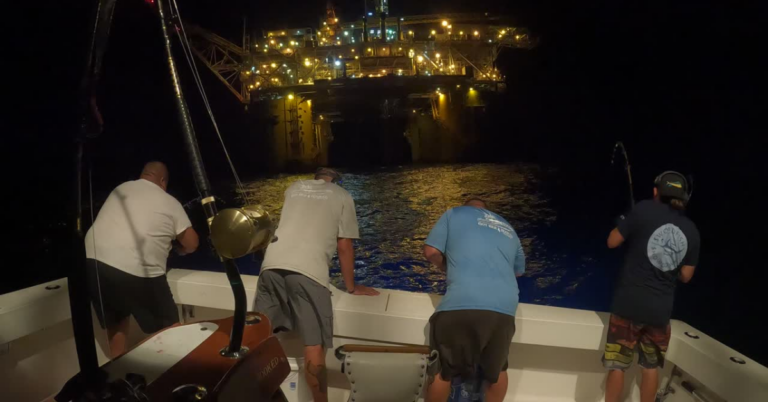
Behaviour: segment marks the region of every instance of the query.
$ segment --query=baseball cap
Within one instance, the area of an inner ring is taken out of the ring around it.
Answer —
[[[661,197],[669,197],[687,201],[689,188],[688,187],[688,183],[685,177],[680,173],[673,171],[666,171],[656,177],[655,184]]]
[[[332,183],[340,184],[342,182],[342,178],[340,174],[336,171],[330,168],[324,167],[319,167],[315,173],[315,177],[324,176],[330,177],[332,179]]]

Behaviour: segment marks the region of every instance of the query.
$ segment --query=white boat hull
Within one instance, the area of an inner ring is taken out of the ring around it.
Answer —
[[[508,373],[510,380],[507,401],[566,401],[587,402],[604,401],[605,372],[600,361],[608,317],[608,313],[525,304],[520,304],[516,319],[517,331],[510,348]],[[40,401],[57,392],[66,380],[78,371],[66,291],[66,279],[0,296],[0,394],[12,401]],[[761,402],[768,400],[768,369],[680,321],[672,321],[672,338],[667,356],[668,362],[662,373],[663,382],[672,378],[671,386],[676,392],[666,397],[668,402],[702,401]],[[351,296],[342,291],[333,291],[335,347],[347,344],[396,344],[423,345],[427,343],[428,320],[441,296],[382,289],[380,297]],[[231,316],[233,297],[224,273],[172,270],[168,276],[184,322],[195,322]],[[340,364],[329,350],[327,360],[330,371],[329,392],[332,401],[347,401],[349,387],[346,378],[340,371]],[[639,401],[639,370],[634,368],[628,372],[625,392],[627,401]],[[285,339],[283,343],[288,357],[301,357],[301,346],[296,340]],[[251,306],[258,277],[243,276]],[[108,361],[103,352],[105,336],[97,326],[100,363]],[[60,289],[49,291],[43,289],[50,284],[60,285]],[[134,333],[133,340],[138,341],[143,334]],[[682,386],[682,381],[695,392],[691,393]],[[671,376],[675,366],[681,375]],[[746,363],[742,365],[732,361],[732,357]],[[686,333],[696,335],[698,339],[690,338]]]

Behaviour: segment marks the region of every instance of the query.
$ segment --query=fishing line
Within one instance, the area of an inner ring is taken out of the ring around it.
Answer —
[[[199,195],[199,196],[193,199],[192,199],[181,206],[185,209],[188,209],[194,204],[202,201],[202,195]]]
[[[192,74],[206,109],[218,138],[239,190],[247,204],[249,197],[232,161],[215,118],[197,68],[192,51],[178,7],[176,0],[171,0],[170,4],[171,12],[171,17],[178,21],[178,28],[176,32],[179,38],[183,52],[192,72]]]

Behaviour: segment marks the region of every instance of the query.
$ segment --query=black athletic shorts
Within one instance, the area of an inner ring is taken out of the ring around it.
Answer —
[[[511,341],[515,331],[514,316],[486,310],[456,310],[436,312],[430,319],[430,349],[439,351],[439,358],[441,365],[440,373],[443,379],[449,381],[456,377],[460,376],[465,379],[473,377],[481,377],[491,383],[497,383],[500,372],[508,369],[508,363],[507,358]]]
[[[151,334],[168,327],[179,322],[178,310],[173,298],[166,275],[149,278],[135,276],[99,261],[92,259],[87,259],[87,267],[89,294],[95,311],[102,328],[109,328],[113,327],[132,314],[144,333]]]

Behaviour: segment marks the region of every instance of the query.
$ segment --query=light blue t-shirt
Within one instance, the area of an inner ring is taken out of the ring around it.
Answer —
[[[447,260],[447,291],[436,311],[465,310],[489,310],[514,316],[517,308],[519,291],[515,274],[522,274],[525,269],[525,258],[519,238],[511,226],[505,219],[494,213],[487,210],[469,206],[462,206],[447,211],[438,221],[426,240],[426,244],[441,251]]]

